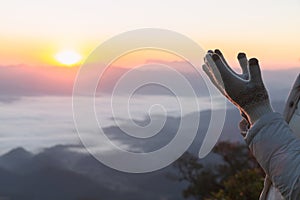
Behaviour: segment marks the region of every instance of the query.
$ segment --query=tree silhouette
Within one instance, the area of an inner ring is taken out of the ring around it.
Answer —
[[[221,157],[222,161],[212,165],[205,165],[201,163],[197,157],[187,152],[179,159],[174,163],[174,167],[179,171],[176,175],[178,181],[184,181],[188,183],[187,188],[184,189],[182,193],[185,198],[193,197],[194,199],[205,200],[213,199],[228,200],[242,199],[243,200],[258,199],[261,190],[263,186],[263,177],[264,175],[262,170],[259,166],[255,159],[251,154],[246,145],[239,143],[232,143],[224,141],[219,143],[214,147],[213,152]]]
[[[261,190],[263,186],[263,178],[261,170],[258,168],[254,168],[252,169],[248,169],[237,172],[236,174],[227,178],[223,183],[224,189],[220,189],[218,192],[214,192],[212,193],[212,197],[205,199],[208,200],[216,199],[219,200],[255,200],[259,199],[259,197]]]

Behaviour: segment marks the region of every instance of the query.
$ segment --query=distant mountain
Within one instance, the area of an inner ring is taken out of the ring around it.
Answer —
[[[274,101],[285,101],[292,86],[297,77],[297,76],[300,72],[300,66],[296,68],[289,69],[283,70],[273,70],[263,71],[263,76],[264,82],[269,92],[270,98]]]
[[[74,68],[42,67],[35,67],[23,65],[17,65],[8,67],[0,66],[0,89],[1,93],[0,98],[0,102],[9,103],[21,99],[22,96],[31,96],[48,95],[63,96],[72,94],[74,80],[78,69]],[[146,69],[135,69],[131,79],[126,84],[131,85],[136,83],[136,80],[147,80],[146,77],[153,76],[168,77],[169,80],[178,80],[177,75],[169,71],[164,69],[160,65],[154,64],[157,63],[164,64],[172,68],[177,70],[177,72],[186,78],[186,79],[194,89],[197,96],[209,96],[206,84],[198,72],[186,62],[166,62],[158,60],[150,60],[146,65],[151,65]],[[286,97],[288,91],[299,72],[299,66],[291,69],[277,70],[267,70],[263,71],[263,78],[273,97],[277,100],[283,100],[282,97]],[[116,83],[126,73],[131,69],[118,66],[113,67],[109,67],[101,78],[101,83],[97,89],[97,92],[101,94],[111,93]],[[171,95],[172,93],[164,88],[153,84],[145,87],[137,92],[140,94],[149,95]],[[178,84],[177,89],[182,89],[182,92],[185,92],[185,88]],[[14,77],[17,81],[11,81],[11,77]],[[86,81],[88,81],[92,78],[87,77]]]
[[[19,191],[23,190],[22,189],[21,185],[22,177],[14,173],[2,168],[0,168],[0,199],[5,197],[9,197],[10,198],[15,197],[19,195],[20,198],[18,199],[21,199],[22,195],[20,195]]]
[[[21,168],[19,167],[26,165],[31,159],[34,155],[28,151],[21,147],[14,149],[9,152],[1,157],[0,158],[0,168],[3,168],[8,170],[17,171]]]
[[[285,100],[292,85],[300,71],[300,67],[296,68],[276,70],[266,70],[262,71],[264,82],[269,91],[271,98],[276,101],[280,101]],[[204,97],[209,95],[206,83],[198,72],[191,68],[190,64],[183,62],[167,62],[166,65],[170,66],[178,71],[182,75],[183,75],[193,88],[197,96]],[[118,67],[113,67],[106,70],[105,75],[101,79],[101,83],[97,89],[97,92],[105,94],[106,93],[111,94],[117,82],[129,69]],[[138,69],[134,70],[133,77],[123,84],[135,85],[136,80],[147,80],[147,77],[156,76],[159,71],[159,77],[168,77],[169,80],[177,81],[177,74],[173,74],[166,70],[162,70],[159,66],[153,64],[152,69],[142,70]],[[136,90],[136,94],[149,95],[173,95],[171,92],[164,88],[154,84],[150,84],[137,91]],[[185,88],[177,84],[177,89],[184,92]],[[186,95],[191,95],[187,93]]]
[[[181,199],[182,184],[168,180],[166,175],[172,168],[148,174],[137,175],[118,172],[101,164],[90,155],[71,151],[69,145],[59,145],[46,149],[38,154],[34,155],[21,148],[15,149],[0,157],[0,198],[5,198],[16,200],[30,200],[34,199],[53,200],[88,200],[111,199],[125,199],[136,200],[143,199],[147,200],[156,199]]]
[[[60,169],[52,168],[44,168],[31,174],[17,175],[11,172],[1,169],[0,170],[0,196],[1,198],[5,197],[9,199],[20,200],[24,200],[41,199],[45,200],[62,199],[66,200],[89,199],[98,199],[103,196],[112,196],[112,198],[121,197],[114,194],[115,193],[86,177],[75,172]]]

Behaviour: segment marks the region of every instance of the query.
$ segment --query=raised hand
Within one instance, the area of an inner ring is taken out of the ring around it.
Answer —
[[[251,124],[252,124],[259,118],[266,113],[273,112],[270,103],[267,91],[264,85],[262,80],[261,73],[258,61],[256,58],[253,58],[248,61],[247,56],[243,53],[239,53],[238,58],[240,65],[242,69],[242,73],[238,74],[228,65],[225,59],[220,50],[208,51],[204,59],[205,64],[203,65],[203,69],[210,79],[215,86],[219,89],[221,93],[229,99],[232,103],[238,107],[240,111],[246,115]]]

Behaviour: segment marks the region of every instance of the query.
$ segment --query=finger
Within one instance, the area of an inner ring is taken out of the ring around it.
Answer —
[[[218,68],[216,64],[212,58],[212,55],[209,54],[206,54],[205,61],[206,59],[206,64],[209,68],[212,75],[215,80],[216,84],[220,86],[217,87],[224,89],[224,84],[222,78],[221,73]],[[214,55],[218,56],[216,54],[212,54]]]
[[[209,69],[207,65],[205,64],[203,64],[202,67],[203,71],[206,73],[210,80],[221,93],[224,94],[223,88],[221,88],[214,78],[211,71]]]
[[[225,58],[222,53],[219,49],[215,49],[215,51],[214,52],[219,55],[219,56],[224,63],[225,65],[229,66]]]
[[[225,58],[222,53],[219,49],[215,49],[215,53],[218,54],[222,61],[229,70],[233,73],[238,76],[238,75],[228,64]]]
[[[249,125],[248,123],[244,118],[240,121],[239,126],[239,128],[242,135],[245,136],[246,136],[249,128],[248,129]]]
[[[211,58],[215,64],[215,65],[221,76],[221,80],[222,82],[224,81],[228,81],[228,82],[232,81],[234,76],[236,75],[230,70],[229,69],[222,61],[220,57],[216,54],[213,54],[211,57]]]
[[[213,54],[214,52],[212,50],[208,50],[207,54],[208,53]]]
[[[249,61],[249,70],[250,80],[256,82],[262,82],[261,72],[258,61],[256,58],[251,58]]]
[[[249,76],[248,73],[248,60],[245,53],[239,53],[237,57],[242,70],[242,74],[244,75],[247,80]]]

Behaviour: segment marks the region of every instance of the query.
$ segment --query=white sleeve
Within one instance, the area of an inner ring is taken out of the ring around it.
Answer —
[[[300,139],[295,136],[289,126],[282,117],[282,115],[278,113],[268,113],[260,118],[251,128],[246,135],[245,140],[253,154],[265,172],[270,178],[275,187],[278,188],[281,193],[286,199],[290,200],[300,199]]]

